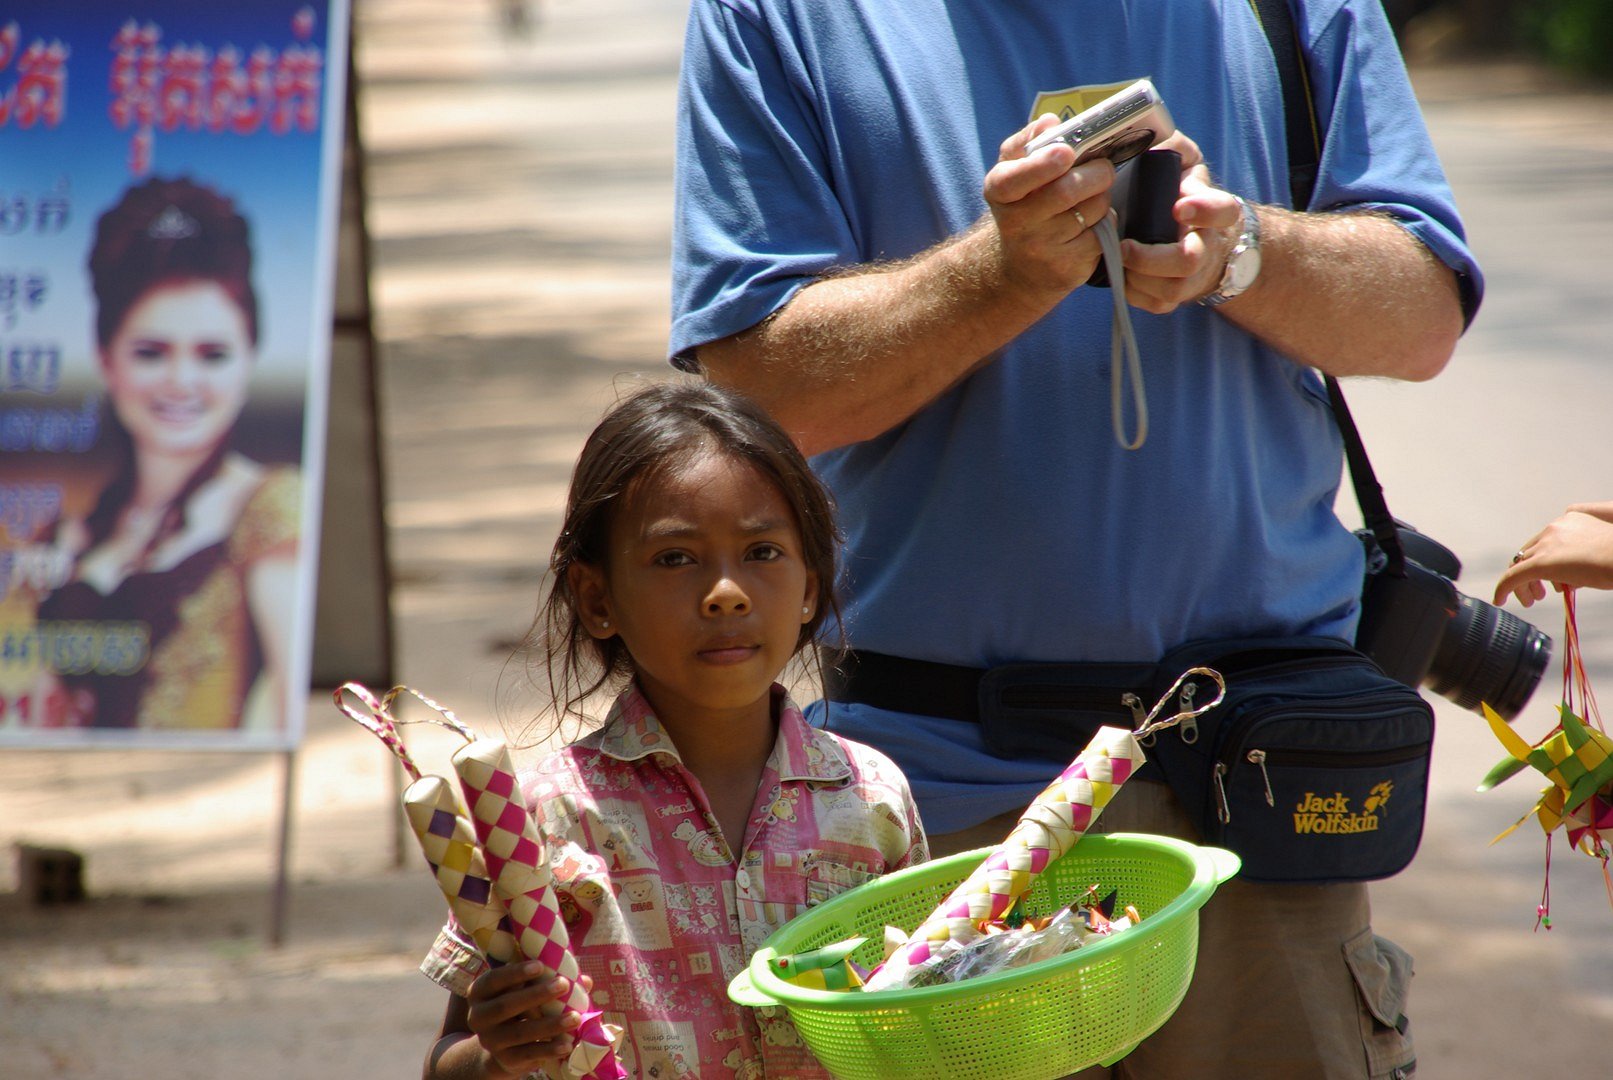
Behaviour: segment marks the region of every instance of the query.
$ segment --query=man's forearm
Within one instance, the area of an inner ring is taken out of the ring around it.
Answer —
[[[1413,236],[1386,215],[1373,213],[1297,213],[1261,206],[1262,268],[1254,288],[1219,309],[1228,319],[1295,360],[1336,376],[1372,375],[1411,380],[1431,379],[1444,368],[1462,331],[1463,321],[1455,273]]]
[[[804,289],[772,318],[744,333],[701,347],[698,356],[707,375],[754,397],[780,421],[808,454],[872,437],[903,421],[987,361],[990,355],[1044,316],[1066,294],[1059,288],[1040,290],[1005,273],[992,230],[979,227],[904,264],[823,280]],[[1411,380],[1429,379],[1445,367],[1463,327],[1455,273],[1391,218],[1376,214],[1299,214],[1262,206],[1263,270],[1254,288],[1219,310],[1225,317],[1297,361],[1336,375],[1374,375]]]
[[[988,361],[992,355],[1055,307],[1067,290],[1014,279],[1003,260],[996,231],[985,223],[910,260],[823,279],[799,291],[782,309],[754,328],[698,348],[698,360],[708,377],[748,394],[770,412],[808,455],[874,437],[903,421]]]

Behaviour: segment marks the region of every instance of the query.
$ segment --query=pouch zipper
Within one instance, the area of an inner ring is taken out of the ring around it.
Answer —
[[[1120,688],[1102,689],[1048,685],[1022,685],[1005,688],[1000,692],[999,700],[1003,705],[1013,707],[1078,708],[1097,708],[1109,711],[1129,710],[1135,716],[1137,707],[1128,698],[1141,702],[1135,695]]]
[[[1196,743],[1199,737],[1197,716],[1184,716],[1177,724],[1178,735],[1183,743],[1191,745]],[[1197,684],[1190,679],[1183,684],[1179,693],[1179,712],[1184,714],[1192,712],[1197,689]]]
[[[1431,746],[1429,742],[1384,750],[1337,753],[1310,751],[1277,751],[1277,761],[1273,762],[1269,751],[1251,749],[1244,754],[1245,759],[1260,767],[1266,788],[1268,805],[1275,806],[1266,767],[1269,763],[1310,764],[1350,767],[1401,763],[1426,754]],[[1256,724],[1274,711],[1291,708],[1295,703],[1305,701],[1304,696],[1248,712],[1224,737],[1222,745],[1233,748],[1218,755],[1213,772],[1218,817],[1223,825],[1230,823],[1230,808],[1225,785],[1233,761],[1237,758],[1243,735]],[[1316,707],[1318,713],[1347,712],[1365,719],[1377,718],[1372,713],[1362,714],[1363,707],[1370,709],[1378,700],[1374,698],[1352,703],[1348,706],[1323,704]],[[1382,701],[1398,702],[1400,696],[1384,693]],[[1257,751],[1262,756],[1258,762],[1251,756]],[[1398,703],[1393,711],[1400,711]]]
[[[1260,769],[1265,791],[1265,799],[1268,807],[1275,807],[1274,795],[1266,767],[1267,754],[1263,749],[1250,749],[1245,758]]]
[[[1250,749],[1243,758],[1260,769],[1268,807],[1275,807],[1274,795],[1266,765],[1353,767],[1400,764],[1426,755],[1432,748],[1432,741],[1383,750],[1342,753],[1288,750],[1271,753],[1260,749]],[[1230,823],[1230,807],[1225,785],[1230,768],[1225,760],[1216,761],[1213,777],[1216,789],[1218,819],[1224,825]]]
[[[1275,711],[1288,709],[1314,699],[1301,696],[1248,711],[1237,723],[1225,733],[1221,741],[1221,746],[1236,747],[1243,743],[1245,733]],[[1387,692],[1381,696],[1352,702],[1348,705],[1330,704],[1323,698],[1313,706],[1318,714],[1347,713],[1365,719],[1375,719],[1377,715],[1366,711],[1381,703],[1395,706],[1394,711],[1400,711],[1401,695]],[[1220,759],[1230,761],[1230,757],[1223,752]],[[1237,756],[1235,749],[1230,756]]]
[[[1260,769],[1260,781],[1266,788],[1266,806],[1276,806],[1278,797],[1271,792],[1271,775],[1266,770],[1266,761],[1277,766],[1307,766],[1342,767],[1349,769],[1366,766],[1397,766],[1403,762],[1414,761],[1427,753],[1432,743],[1411,743],[1411,746],[1398,746],[1392,750],[1374,750],[1356,751],[1346,754],[1326,753],[1316,750],[1278,750],[1276,762],[1265,750],[1251,750],[1244,754],[1244,760]]]
[[[1268,664],[1249,669],[1229,668],[1222,674],[1241,679],[1252,675],[1261,678],[1280,675],[1292,670],[1314,670],[1320,665],[1331,666],[1360,665],[1360,656],[1345,654],[1308,657]],[[1183,720],[1177,725],[1178,734],[1184,743],[1191,745],[1197,742],[1199,735],[1197,718],[1190,717]],[[1190,680],[1183,684],[1179,699],[1179,710],[1186,713],[1192,710],[1198,684]]]
[[[1400,764],[1426,755],[1431,747],[1431,741],[1382,750],[1342,753],[1296,750],[1250,751],[1250,755],[1261,753],[1263,762],[1276,766],[1318,766],[1337,765],[1343,767],[1359,767]],[[1248,760],[1255,761],[1251,755]]]

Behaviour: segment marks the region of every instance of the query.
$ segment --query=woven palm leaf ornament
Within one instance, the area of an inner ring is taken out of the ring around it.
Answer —
[[[336,708],[374,734],[395,754],[412,780],[401,798],[406,816],[458,925],[467,932],[490,964],[499,965],[519,960],[537,960],[570,982],[571,990],[560,1010],[577,1014],[581,1022],[572,1033],[575,1046],[566,1064],[565,1080],[625,1080],[627,1075],[614,1054],[620,1031],[605,1023],[578,979],[579,970],[560,911],[545,848],[522,798],[508,749],[501,740],[480,738],[446,708],[410,687],[395,687],[379,697],[358,683],[348,682],[335,691]],[[425,703],[434,712],[429,721],[454,731],[466,741],[451,757],[460,790],[441,777],[421,774],[398,735],[394,703],[405,692]]]
[[[856,937],[804,952],[775,957],[773,961],[775,972],[781,979],[794,985],[818,990],[845,990],[854,989],[862,985],[868,973],[851,960],[850,954],[865,942],[865,937]]]
[[[1571,847],[1601,862],[1604,882],[1613,904],[1613,873],[1608,865],[1613,858],[1613,740],[1606,732],[1584,666],[1576,620],[1574,589],[1562,589],[1565,617],[1562,701],[1558,708],[1559,723],[1540,740],[1532,745],[1514,731],[1487,703],[1482,708],[1491,728],[1510,756],[1492,768],[1477,788],[1484,792],[1526,768],[1533,768],[1549,780],[1532,809],[1493,840],[1492,844],[1510,834],[1531,817],[1536,817],[1547,838],[1545,879],[1535,927],[1550,929],[1550,862],[1552,837],[1560,827],[1566,830]]]

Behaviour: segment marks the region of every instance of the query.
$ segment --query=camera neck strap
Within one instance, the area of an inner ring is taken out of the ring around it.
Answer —
[[[1322,137],[1304,56],[1290,3],[1298,0],[1248,0],[1269,42],[1282,89],[1289,163],[1290,203],[1296,211],[1308,209],[1319,171]],[[1406,559],[1396,523],[1391,514],[1357,428],[1335,376],[1322,375],[1342,439],[1355,493],[1365,523],[1388,560],[1385,571],[1394,576],[1404,576]]]

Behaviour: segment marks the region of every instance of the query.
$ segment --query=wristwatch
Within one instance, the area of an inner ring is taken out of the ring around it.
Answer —
[[[1242,197],[1234,196],[1241,212],[1240,233],[1228,255],[1222,276],[1216,289],[1199,300],[1205,306],[1216,307],[1240,295],[1254,283],[1260,272],[1261,262],[1259,218],[1254,208]]]

